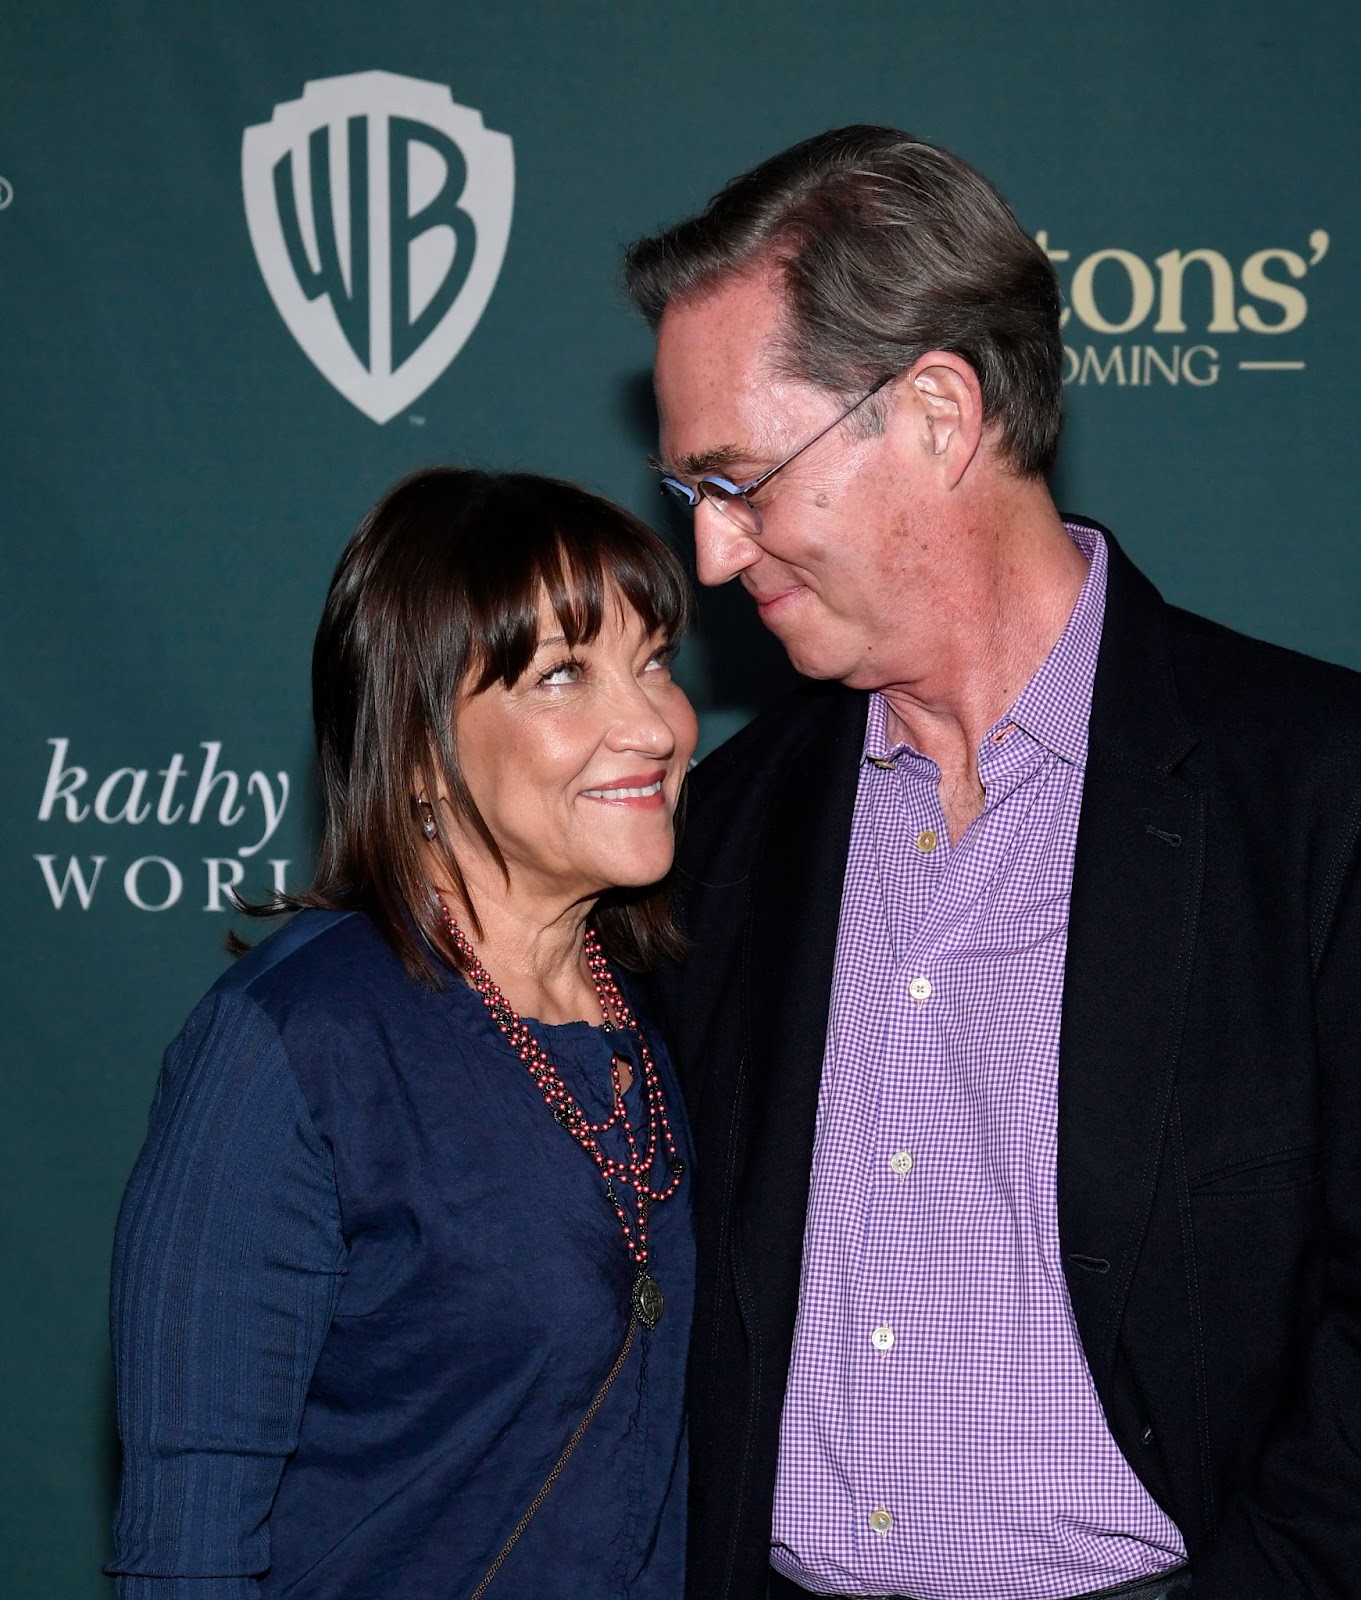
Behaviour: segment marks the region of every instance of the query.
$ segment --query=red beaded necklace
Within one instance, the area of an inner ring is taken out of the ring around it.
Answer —
[[[590,1121],[547,1053],[489,975],[441,896],[440,907],[445,930],[465,966],[467,978],[499,1029],[530,1074],[554,1118],[591,1157],[605,1180],[605,1195],[619,1221],[629,1255],[637,1269],[631,1295],[631,1309],[646,1328],[655,1328],[662,1314],[665,1296],[649,1270],[648,1218],[651,1205],[666,1201],[678,1188],[684,1167],[677,1151],[657,1070],[645,1037],[611,971],[593,928],[584,929],[583,948],[606,1030],[628,1030],[637,1039],[647,1114],[647,1138],[641,1151],[625,1107],[620,1055],[613,1055],[610,1065],[613,1104],[610,1115],[600,1122]],[[628,1154],[623,1161],[606,1155],[597,1136],[617,1126],[622,1130]],[[664,1147],[669,1181],[662,1189],[653,1188],[652,1177],[659,1149]],[[616,1184],[632,1186],[636,1197],[636,1222],[631,1222]]]

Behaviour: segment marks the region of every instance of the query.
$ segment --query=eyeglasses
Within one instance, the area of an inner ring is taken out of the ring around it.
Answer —
[[[676,477],[668,475],[662,477],[660,487],[680,499],[692,510],[698,507],[701,499],[706,499],[733,524],[748,535],[760,535],[763,526],[761,514],[750,502],[749,496],[766,484],[787,465],[843,422],[891,381],[892,374],[883,378],[837,417],[759,476],[743,484],[738,484],[718,474],[705,474],[693,486]]]

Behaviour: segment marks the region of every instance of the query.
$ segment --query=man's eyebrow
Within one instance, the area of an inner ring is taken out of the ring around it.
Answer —
[[[751,456],[735,445],[729,445],[694,454],[683,455],[674,463],[667,462],[655,454],[649,458],[649,466],[655,471],[682,479],[696,479],[721,468],[726,468],[743,461],[751,461]]]

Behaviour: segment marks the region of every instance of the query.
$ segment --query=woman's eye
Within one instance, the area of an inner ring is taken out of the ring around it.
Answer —
[[[557,686],[578,682],[583,670],[582,663],[575,660],[568,660],[556,664],[541,675],[539,679],[540,684],[547,686]]]
[[[657,672],[670,673],[674,652],[671,646],[667,646],[655,652],[648,660],[644,669],[648,673]]]

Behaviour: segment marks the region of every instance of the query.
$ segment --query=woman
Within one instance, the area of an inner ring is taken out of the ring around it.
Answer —
[[[685,1463],[681,1408],[692,1277],[687,1136],[670,1064],[617,975],[679,945],[661,891],[697,723],[667,661],[688,619],[688,586],[672,554],[629,514],[568,484],[441,469],[405,480],[371,512],[340,559],[315,644],[312,686],[326,824],[317,877],[289,923],[242,958],[200,1005],[167,1054],[144,1147],[119,1219],[112,1308],[124,1466],[113,1571],[124,1600],[236,1600],[261,1594],[341,1600],[596,1597],[672,1600],[682,1593]]]

